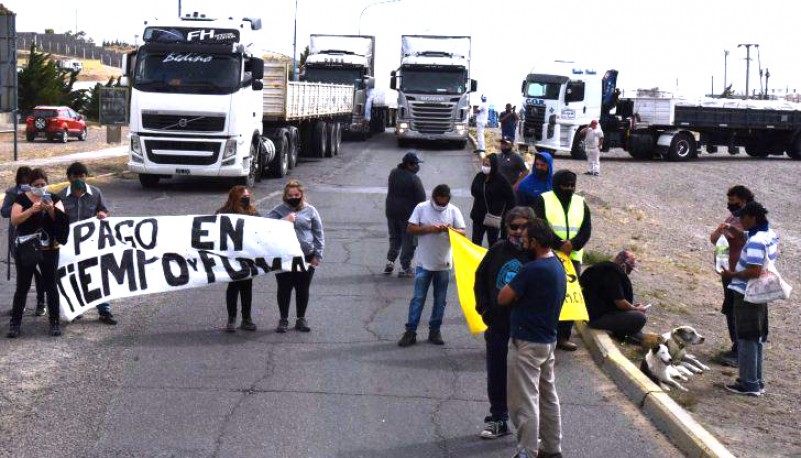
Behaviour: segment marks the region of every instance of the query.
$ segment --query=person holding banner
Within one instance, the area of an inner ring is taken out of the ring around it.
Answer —
[[[566,271],[561,262],[551,249],[552,235],[548,224],[539,218],[527,224],[524,241],[534,260],[526,264],[514,278],[500,290],[497,300],[498,304],[512,307],[510,317],[511,341],[509,345],[508,372],[508,403],[510,416],[517,429],[518,452],[515,456],[520,458],[549,457],[561,457],[561,417],[559,399],[556,389],[554,364],[558,322],[567,289]]]
[[[7,338],[15,338],[20,335],[22,317],[27,297],[36,268],[38,267],[42,275],[42,283],[45,289],[50,323],[50,335],[59,337],[62,333],[60,326],[59,295],[56,285],[56,274],[59,256],[59,244],[66,243],[69,235],[69,223],[59,196],[48,193],[48,179],[44,170],[38,168],[31,170],[31,189],[17,196],[11,210],[11,222],[16,228],[17,255],[15,259],[17,270],[16,289],[14,295],[12,313]]]
[[[256,331],[257,327],[253,322],[251,317],[252,295],[252,277],[244,280],[229,282],[226,291],[226,301],[228,316],[225,331],[231,333],[236,331],[237,302],[238,298],[241,302],[241,321],[240,328],[249,331]],[[238,185],[233,187],[229,192],[227,202],[214,213],[217,214],[241,214],[253,216],[260,216],[251,201],[251,191],[245,186]]]
[[[524,247],[523,236],[527,224],[535,219],[533,211],[527,207],[514,207],[507,212],[505,220],[507,239],[494,244],[484,256],[476,270],[474,287],[476,308],[487,328],[484,334],[486,346],[487,390],[490,403],[490,415],[485,418],[486,426],[479,436],[485,439],[493,439],[511,434],[508,426],[507,391],[507,359],[510,331],[510,308],[497,305],[497,298],[501,288],[510,282],[530,258],[528,251]]]
[[[536,198],[532,207],[537,217],[547,220],[552,232],[552,242],[551,249],[558,250],[569,256],[577,275],[581,276],[581,267],[585,245],[589,240],[592,232],[590,210],[583,197],[575,194],[577,175],[569,170],[558,170],[553,177],[553,190],[542,194]],[[578,348],[570,339],[572,331],[573,321],[564,321],[559,323],[559,333],[557,341],[557,348],[564,351],[574,351]]]
[[[17,197],[21,194],[30,190],[30,174],[32,170],[29,166],[21,166],[16,170],[15,186],[8,188],[5,192],[4,198],[0,212],[4,218],[10,218],[12,207]],[[45,290],[42,284],[41,274],[38,270],[34,270],[34,278],[37,302],[35,312],[35,316],[42,316],[46,313],[45,296]],[[14,240],[16,236],[15,226],[9,221],[8,234],[8,263],[7,279],[10,280],[10,260],[14,253]],[[10,309],[7,315],[11,315]]]
[[[288,319],[292,290],[295,290],[297,320],[294,328],[301,332],[311,332],[305,317],[309,299],[310,285],[316,269],[319,265],[323,257],[324,241],[324,231],[320,216],[316,208],[306,202],[305,190],[302,184],[296,180],[291,180],[284,186],[283,203],[275,207],[266,216],[273,219],[284,219],[294,224],[295,231],[306,261],[310,265],[306,272],[286,272],[275,274],[278,286],[277,297],[280,315],[279,326],[275,329],[279,333],[285,333],[288,328]]]

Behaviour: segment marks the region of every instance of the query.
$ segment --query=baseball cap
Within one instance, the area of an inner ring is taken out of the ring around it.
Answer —
[[[505,136],[499,141],[502,143],[511,144],[513,143],[510,137],[506,136]]]
[[[618,264],[623,264],[629,267],[633,271],[637,271],[637,265],[636,258],[633,252],[629,250],[621,250],[615,257],[614,261]]]
[[[419,158],[415,151],[408,151],[403,157],[402,162],[405,163],[423,163],[424,161]]]

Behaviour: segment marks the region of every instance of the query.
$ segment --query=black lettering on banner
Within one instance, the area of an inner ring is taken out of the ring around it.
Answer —
[[[110,296],[110,276],[114,278],[117,285],[123,285],[127,276],[128,288],[131,292],[137,291],[137,287],[135,275],[135,266],[133,257],[134,249],[128,249],[124,251],[119,263],[118,264],[113,253],[108,253],[101,256],[100,261],[101,277],[104,296]]]
[[[259,275],[258,274],[257,270],[260,269],[266,274],[272,271],[271,267],[268,264],[265,258],[260,257],[253,260],[253,276]]]
[[[241,258],[237,258],[236,261],[238,261],[240,265],[240,270],[235,270],[232,265],[231,259],[225,256],[220,256],[223,266],[230,277],[233,281],[243,280],[251,276],[251,270],[249,262],[242,262],[245,261],[250,261]]]
[[[124,236],[122,234],[122,228],[124,227],[133,228],[133,224],[134,224],[132,220],[123,220],[115,225],[115,230],[116,238],[120,241],[125,243],[126,242],[134,248],[137,248],[136,243],[135,245],[134,237],[130,235]]]
[[[139,279],[139,282],[141,290],[146,290],[148,286],[146,275],[146,265],[154,263],[158,261],[158,258],[155,257],[151,258],[146,258],[147,253],[144,251],[138,250],[136,251],[137,257],[137,267]]]
[[[244,231],[244,226],[245,220],[241,218],[237,219],[235,228],[231,223],[231,217],[222,215],[220,218],[220,241],[221,245],[220,250],[225,251],[229,250],[228,243],[229,237],[234,245],[233,251],[242,251],[243,247]]]
[[[71,286],[80,307],[81,308],[85,307],[85,303],[82,296],[81,292],[81,288],[78,283],[76,278],[74,265],[70,264],[68,268],[70,286]]]
[[[111,227],[108,221],[102,219],[99,224],[99,228],[98,249],[102,250],[106,248],[106,243],[110,247],[114,247],[116,244]]]
[[[92,280],[91,274],[86,272],[87,270],[99,264],[99,258],[88,258],[90,259],[85,259],[78,262],[78,276],[81,286],[84,300],[89,303],[96,301],[102,297],[101,290],[100,288],[89,290],[89,285]]]
[[[292,265],[291,272],[306,272],[306,266],[303,257],[293,257],[292,261]]]
[[[206,272],[207,276],[207,282],[210,284],[215,282],[216,280],[213,270],[213,267],[218,264],[214,258],[213,259],[214,254],[210,252],[201,250],[199,254],[201,262]]]
[[[158,235],[158,221],[154,218],[149,218],[141,221],[136,225],[135,230],[135,236],[138,243],[141,248],[149,250],[154,248],[156,246]],[[150,225],[150,239],[149,243],[145,243],[142,237],[143,226]]]
[[[169,285],[174,287],[186,285],[189,281],[189,274],[187,262],[183,257],[175,253],[165,253],[162,258],[162,266],[164,273],[165,279]],[[177,265],[179,270],[179,274],[175,275],[172,269],[172,265]]]
[[[217,216],[212,215],[210,216],[204,216],[194,217],[192,225],[191,244],[192,248],[200,250],[210,250],[214,249],[214,242],[202,242],[200,238],[208,236],[209,231],[201,227],[205,223],[213,223],[217,221]],[[208,282],[212,283],[213,281]]]
[[[258,270],[253,259],[247,258],[236,258],[236,261],[240,263],[241,265],[246,266],[250,276],[258,276]]]
[[[95,230],[95,225],[94,221],[90,221],[82,223],[73,225],[73,234],[72,239],[74,242],[74,251],[76,255],[80,255],[80,244],[85,241],[89,239],[93,234]]]
[[[198,259],[186,259],[187,262],[192,269],[196,272],[198,271]]]
[[[67,275],[67,269],[63,267],[58,269],[57,273],[58,277],[57,286],[61,295],[66,301],[67,305],[72,313],[75,309],[67,294],[63,284],[63,280]]]

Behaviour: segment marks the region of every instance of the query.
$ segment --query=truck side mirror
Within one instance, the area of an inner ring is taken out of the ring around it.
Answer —
[[[521,85],[521,92],[523,96],[525,96],[526,88],[526,81],[524,80]]]
[[[263,79],[264,75],[264,63],[263,59],[257,58],[250,58],[251,62],[251,67],[250,71],[253,79],[255,80],[259,80]]]
[[[396,90],[397,88],[397,77],[393,74],[396,72],[392,71],[393,75],[391,76],[390,83],[390,87],[392,90]]]
[[[470,86],[470,92],[476,92],[478,87],[478,84],[476,80],[472,79],[470,81],[471,85]]]
[[[396,70],[393,70],[391,71],[391,75],[392,77],[396,76],[397,72],[396,74]]]
[[[131,77],[134,69],[137,52],[133,51],[122,56],[122,76],[127,77]]]
[[[262,91],[264,86],[262,81],[253,79],[255,80],[252,80],[252,87],[254,91]]]

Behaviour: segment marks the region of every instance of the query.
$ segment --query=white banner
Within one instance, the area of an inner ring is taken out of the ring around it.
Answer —
[[[61,314],[63,319],[70,320],[99,304],[126,297],[165,292],[245,279],[262,274],[277,271],[305,271],[307,267],[292,222],[242,215],[211,215],[207,216],[174,216],[94,219],[73,223],[70,227],[69,241],[60,251],[57,285],[61,296]]]

